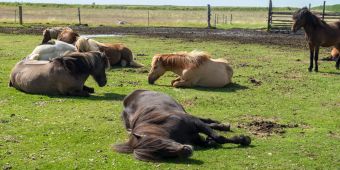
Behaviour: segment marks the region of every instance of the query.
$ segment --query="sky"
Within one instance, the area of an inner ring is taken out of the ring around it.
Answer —
[[[268,6],[269,0],[79,0],[70,2],[70,0],[0,0],[0,2],[22,2],[45,3],[51,3],[86,4],[91,4],[94,2],[97,4],[113,4],[136,5],[169,5],[190,6],[205,6],[210,3],[213,6],[237,6],[260,7],[264,7]],[[323,0],[273,0],[273,7],[284,7],[288,6],[293,7],[299,7],[308,6],[309,2],[313,6],[318,6],[323,4]],[[327,0],[326,5],[340,4],[340,0]]]

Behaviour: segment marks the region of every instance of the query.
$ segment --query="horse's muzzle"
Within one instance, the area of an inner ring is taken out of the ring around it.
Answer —
[[[154,79],[149,77],[148,80],[149,85],[150,84],[154,84],[155,82],[155,80]]]

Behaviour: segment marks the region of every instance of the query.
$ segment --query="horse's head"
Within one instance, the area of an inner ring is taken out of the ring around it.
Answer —
[[[105,53],[97,52],[89,52],[90,54],[90,60],[88,60],[92,66],[91,65],[90,75],[93,77],[100,87],[102,87],[106,85],[107,81],[106,73],[106,69],[110,68],[110,65]]]
[[[78,52],[84,52],[95,51],[99,51],[98,42],[94,40],[88,38],[78,37],[75,43],[76,49],[77,47]]]
[[[154,82],[166,72],[166,68],[164,67],[162,62],[161,60],[161,56],[157,55],[155,57],[154,55],[151,66],[151,70],[149,72],[148,76],[148,80],[149,84],[154,84]]]
[[[305,27],[307,25],[315,26],[318,22],[318,18],[309,11],[307,7],[305,7],[298,10],[294,13],[292,17],[294,22],[291,29],[294,32],[298,31],[301,27]]]
[[[148,135],[142,135],[134,133],[130,137],[129,142],[120,145],[116,145],[115,150],[119,152],[130,153],[134,153],[135,158],[144,161],[154,161],[169,158],[177,158],[175,157],[187,158],[191,156],[194,148],[190,145],[184,145],[167,138],[162,137],[158,136]]]

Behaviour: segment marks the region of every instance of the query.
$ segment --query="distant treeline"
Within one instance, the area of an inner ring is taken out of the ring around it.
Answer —
[[[15,2],[17,3],[5,2],[0,2],[0,6],[17,6],[19,5],[33,7],[41,7],[62,8],[78,8],[76,7],[87,8],[108,9],[117,9],[138,10],[207,10],[207,6],[180,6],[164,5],[160,6],[144,5],[101,5],[91,4],[87,5],[77,4],[64,4],[42,3],[21,3]],[[269,9],[266,7],[228,7],[216,6],[212,6],[213,11],[214,10],[221,11],[266,11]],[[274,8],[275,10],[284,11],[296,10],[296,8],[284,7],[280,8]]]

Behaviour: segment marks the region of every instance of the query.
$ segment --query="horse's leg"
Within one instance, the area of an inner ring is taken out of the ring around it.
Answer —
[[[180,87],[192,87],[192,82],[187,80],[182,80],[178,81],[175,81],[172,86],[177,88]]]
[[[193,120],[196,126],[198,131],[205,134],[210,137],[215,141],[220,144],[229,143],[240,144],[246,146],[250,144],[251,142],[251,141],[250,137],[241,135],[242,136],[235,136],[231,138],[227,138],[223,136],[221,136],[216,133],[206,124],[198,119],[194,120]]]
[[[89,87],[84,85],[83,87],[83,91],[87,91],[89,93],[94,93],[94,88]]]
[[[315,63],[315,70],[314,68],[315,72],[318,72],[318,60],[319,50],[319,46],[316,46],[315,49],[315,53],[314,57]]]
[[[310,71],[308,72],[312,72],[313,66],[313,60],[314,50],[314,46],[310,43],[309,42],[310,56],[310,65],[308,70]]]
[[[173,85],[176,81],[180,81],[181,77],[180,76],[175,79],[171,81],[171,85],[173,86]]]
[[[89,97],[90,95],[87,91],[79,90],[73,90],[75,91],[71,91],[66,94],[72,96]]]
[[[125,125],[126,130],[130,132],[131,132],[131,128],[129,120],[128,116],[129,117],[127,112],[124,110],[123,110],[121,114],[122,117]]]
[[[210,128],[221,131],[230,131],[230,125],[221,123],[219,121],[213,120],[209,118],[199,118],[198,116],[198,120],[199,119],[203,122],[207,124]]]
[[[340,45],[339,43],[336,47],[336,48],[338,51],[339,52],[337,58],[338,56],[336,63],[336,69],[338,69],[339,71],[340,67]]]

